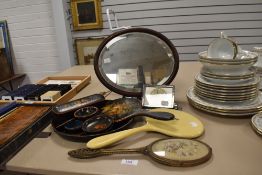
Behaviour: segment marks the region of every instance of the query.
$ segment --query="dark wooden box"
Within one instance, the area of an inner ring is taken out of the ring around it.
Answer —
[[[21,105],[17,110],[17,114],[12,112],[8,115],[12,115],[12,119],[8,119],[9,116],[5,117],[5,118],[0,120],[0,169],[4,169],[5,163],[9,160],[20,150],[46,127],[50,124],[53,115],[49,106],[37,106]],[[32,107],[31,113],[25,114],[26,113],[21,114],[21,108],[19,112],[19,109],[21,107],[26,111]],[[27,119],[30,114],[32,117],[32,113],[37,113],[38,116]],[[17,125],[19,123],[23,126]],[[9,131],[12,133],[8,135]],[[41,110],[39,113],[39,108]]]

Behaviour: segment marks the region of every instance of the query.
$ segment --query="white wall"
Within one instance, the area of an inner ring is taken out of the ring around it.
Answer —
[[[136,27],[144,27],[153,29],[160,32],[169,38],[177,48],[181,60],[188,60],[197,59],[197,53],[206,49],[209,42],[215,37],[217,37],[219,32],[223,30],[229,35],[235,37],[244,49],[251,49],[255,46],[262,45],[262,0],[221,0],[217,1],[205,0],[102,0],[103,25],[103,29],[73,32],[71,37],[70,25],[71,20],[67,19],[66,12],[69,7],[70,0],[0,0],[0,20],[7,19],[14,53],[15,68],[17,73],[27,73],[28,81],[35,82],[44,77],[55,73],[74,65],[74,58],[73,43],[72,39],[96,36],[107,36],[112,33],[108,28],[108,24],[105,13],[106,8],[112,8],[117,14],[120,25],[130,25]]]
[[[68,21],[69,14],[67,13],[68,11],[68,7],[69,3],[66,2],[68,1],[62,0],[52,0],[53,17],[54,19],[56,32],[57,50],[59,56],[58,58],[59,66],[61,71],[66,69],[76,64],[76,61],[74,57],[73,44],[73,42],[71,34],[70,24]]]
[[[181,60],[188,60],[197,59],[198,57],[197,53],[206,49],[209,42],[214,38],[219,36],[219,32],[223,31],[230,36],[234,37],[243,48],[249,50],[256,46],[262,46],[262,0],[102,0],[102,9],[104,25],[103,29],[80,31],[73,32],[73,38],[78,38],[102,36],[107,36],[112,33],[109,29],[105,12],[107,8],[109,8],[115,11],[119,20],[120,25],[149,28],[160,32],[169,38],[177,48]]]
[[[39,80],[48,75],[53,74],[59,71],[59,57],[57,49],[56,34],[51,2],[50,0],[0,0],[0,20],[7,20],[13,49],[14,60],[13,60],[16,73],[26,73],[27,77],[25,83],[31,82],[35,82]]]

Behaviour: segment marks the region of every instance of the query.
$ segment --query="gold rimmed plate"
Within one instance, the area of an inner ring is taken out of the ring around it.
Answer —
[[[221,65],[214,67],[203,66],[201,70],[201,72],[207,72],[209,74],[217,76],[235,77],[244,76],[250,75],[253,71],[254,74],[254,70],[250,70],[250,67],[252,67],[252,65],[248,66],[244,69],[239,69],[241,68],[237,67],[234,69],[232,69],[232,67],[225,66]]]
[[[210,92],[211,89],[213,91],[211,92],[218,93],[231,94],[235,94],[234,93],[236,94],[249,93],[255,93],[258,89],[257,87],[253,87],[244,89],[232,89],[234,90],[230,89],[218,88],[211,87],[207,87],[200,84],[195,84],[195,88],[196,87],[202,90],[206,90],[206,91]]]
[[[233,111],[235,112],[248,111],[250,112],[255,111],[258,109],[262,109],[262,94],[260,91],[259,93],[255,100],[246,101],[238,102],[218,102],[211,99],[206,99],[204,100],[200,98],[194,92],[194,87],[192,87],[188,89],[187,96],[188,97],[191,99],[196,103],[205,107],[207,107],[217,109],[223,111]]]
[[[255,76],[255,72],[251,71],[243,73],[240,75],[223,74],[215,74],[204,69],[201,70],[201,75],[204,77],[216,79],[229,80],[243,80],[253,78]]]
[[[200,97],[210,98],[211,99],[221,101],[240,101],[251,100],[256,98],[257,94],[246,96],[224,96],[214,95],[206,93],[204,93],[195,89],[194,90],[196,95],[198,95]]]
[[[194,92],[194,87],[190,87],[187,93],[187,97],[190,104],[195,107],[200,109],[200,108],[205,111],[218,114],[228,116],[228,115],[237,116],[245,116],[255,114],[262,110],[262,95],[260,92],[258,96],[255,100],[248,101],[244,103],[226,103],[228,102],[222,103],[216,103],[209,100],[204,100],[197,96]]]
[[[239,113],[233,112],[222,111],[206,108],[202,106],[198,106],[200,105],[194,103],[190,103],[192,106],[198,109],[212,114],[216,114],[221,116],[230,117],[238,117],[247,116],[251,116],[257,113],[262,111],[262,109],[259,110],[254,112],[255,111],[251,112],[247,112],[247,111]]]
[[[232,101],[229,100],[227,101],[223,99],[220,100],[208,98],[206,97],[200,96],[197,94],[196,94],[198,97],[207,102],[209,102],[214,104],[221,105],[221,104],[223,105],[227,104],[228,105],[233,105],[242,104],[240,103],[244,104],[248,104],[253,101],[256,100],[257,97],[253,99],[247,100],[240,100],[234,101],[230,100]]]
[[[247,111],[230,111],[219,109],[212,108],[200,105],[189,99],[188,99],[190,104],[195,107],[211,113],[213,112],[220,113],[220,115],[223,114],[227,115],[240,116],[244,116],[248,115],[248,116],[256,114],[262,111],[262,108],[259,108],[255,110]]]
[[[198,86],[194,86],[194,88],[195,90],[200,92],[201,93],[202,93],[215,96],[224,97],[229,97],[227,98],[232,97],[240,97],[240,98],[253,96],[256,95],[257,95],[257,89],[255,89],[251,91],[250,90],[248,91],[243,91],[245,92],[239,91],[231,91],[233,90],[227,91],[213,91],[213,88],[212,90],[203,88]]]
[[[232,87],[228,86],[219,86],[206,84],[200,83],[202,82],[195,81],[195,84],[201,87],[204,87],[210,89],[222,90],[233,91],[244,90],[248,91],[255,88],[257,89],[258,87],[258,83],[254,85],[246,86],[230,86]]]
[[[213,108],[209,108],[199,105],[195,103],[191,103],[191,105],[193,105],[195,107],[200,108],[208,112],[214,112],[227,115],[240,116],[245,116],[249,115],[248,116],[256,114],[262,111],[262,108],[259,109],[255,111],[241,111],[237,112],[233,111],[235,112],[230,111],[218,110]]]
[[[254,79],[250,81],[246,82],[237,83],[227,84],[222,84],[223,81],[221,83],[221,84],[220,84],[213,82],[205,80],[201,75],[202,74],[197,74],[195,77],[195,82],[198,84],[208,87],[220,88],[229,89],[242,89],[256,87],[258,84],[260,80],[260,78],[258,77],[254,77]]]
[[[235,84],[233,85],[238,84],[245,84],[252,83],[254,81],[255,77],[250,78],[246,79],[236,79],[232,80],[234,79],[231,80],[227,79],[228,80],[224,79],[220,79],[216,78],[205,77],[202,73],[201,76],[205,81],[220,85],[230,85]]]
[[[253,128],[258,134],[262,135],[262,113],[257,113],[259,114],[254,115],[251,120],[251,124]]]

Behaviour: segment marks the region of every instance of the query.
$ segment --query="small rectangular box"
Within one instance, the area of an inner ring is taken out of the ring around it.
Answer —
[[[61,97],[60,91],[49,91],[47,92],[42,95],[41,95],[40,99],[42,100],[40,101],[55,101]]]
[[[89,84],[91,80],[91,76],[89,75],[87,76],[55,76],[47,77],[36,83],[39,84],[57,84],[61,86],[65,86],[65,89],[67,89],[65,85],[67,84],[71,84],[71,90],[67,91],[64,95],[62,92],[61,97],[60,97],[54,101],[42,101],[26,100],[28,99],[23,100],[19,100],[16,102],[23,104],[34,104],[51,105],[64,103],[68,101],[72,98],[82,89]],[[6,97],[2,100],[0,100],[0,103],[4,103],[9,102],[14,100],[10,97]],[[13,100],[8,100],[11,99]]]

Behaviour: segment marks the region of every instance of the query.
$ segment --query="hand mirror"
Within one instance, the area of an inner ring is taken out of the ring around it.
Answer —
[[[173,44],[165,36],[160,33],[150,29],[140,28],[130,28],[115,33],[106,38],[100,45],[95,54],[94,67],[97,76],[102,83],[109,89],[119,94],[126,96],[138,97],[142,95],[143,84],[156,85],[167,85],[172,82],[176,75],[179,67],[179,56]]]
[[[204,143],[200,141],[196,140],[184,139],[179,139],[172,138],[168,139],[164,139],[158,140],[152,143],[145,147],[130,149],[92,149],[86,148],[74,150],[68,152],[69,156],[76,158],[85,159],[114,154],[141,153],[150,156],[154,160],[162,164],[173,166],[191,166],[198,165],[205,162],[210,159],[211,155],[212,155],[212,151],[211,147]]]

